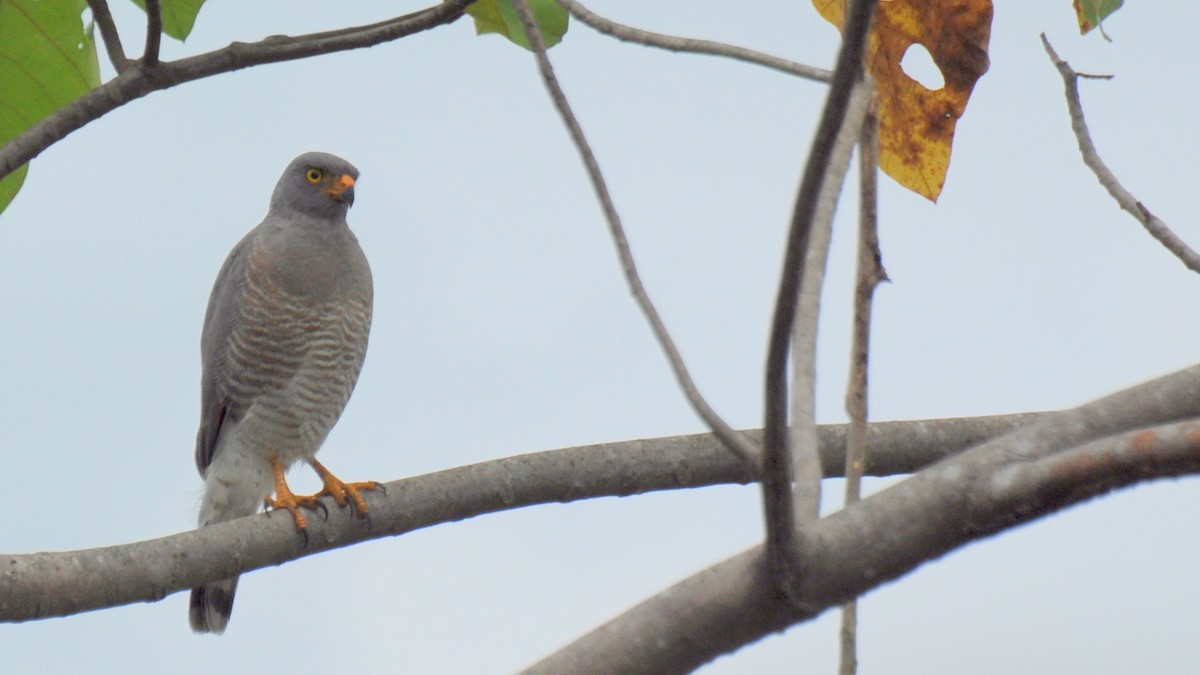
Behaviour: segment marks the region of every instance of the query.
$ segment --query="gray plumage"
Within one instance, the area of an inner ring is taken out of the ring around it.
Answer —
[[[274,191],[266,218],[233,248],[218,275],[208,305],[201,340],[202,362],[201,418],[194,459],[205,482],[199,517],[200,527],[253,514],[272,491],[271,457],[277,455],[285,468],[299,461],[311,461],[341,414],[354,388],[365,356],[372,313],[372,279],[368,263],[346,220],[358,171],[342,158],[323,153],[307,153],[295,159],[285,170]],[[229,619],[237,582],[236,577],[193,589],[189,616],[192,629],[198,632],[222,633]]]

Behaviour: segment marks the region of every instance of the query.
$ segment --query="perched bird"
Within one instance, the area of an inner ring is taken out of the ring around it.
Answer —
[[[372,315],[373,286],[369,265],[345,218],[353,201],[358,169],[337,156],[316,152],[300,155],[287,167],[273,191],[267,216],[234,247],[217,276],[208,305],[202,333],[201,417],[194,459],[205,484],[198,524],[204,526],[253,514],[264,501],[273,508],[288,509],[302,533],[308,524],[299,507],[314,507],[320,497],[332,496],[340,507],[349,503],[362,515],[368,510],[360,491],[376,489],[376,483],[344,483],[317,462],[314,457],[349,400],[364,361]],[[228,623],[238,579],[234,577],[192,589],[189,617],[195,632],[222,633]],[[325,487],[313,496],[294,496],[284,480],[285,469],[302,460],[315,468]]]

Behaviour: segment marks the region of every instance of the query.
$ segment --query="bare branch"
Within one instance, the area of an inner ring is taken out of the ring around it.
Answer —
[[[92,550],[28,555],[0,555],[0,621],[16,621],[66,615],[140,601],[152,601],[202,583],[364,541],[511,508],[608,496],[624,496],[651,491],[751,482],[756,479],[711,433],[580,447],[522,455],[388,483],[386,491],[369,495],[372,518],[368,532],[359,518],[343,517],[331,503],[329,522],[310,523],[309,547],[301,548],[290,519],[258,515],[156,540]],[[872,424],[869,433],[874,453],[867,472],[882,474],[912,471],[982,441],[1045,417],[1048,413]],[[845,425],[822,426],[822,450],[835,476],[844,452]],[[743,432],[752,443],[762,436],[758,430]]]
[[[789,440],[792,450],[792,482],[793,510],[798,524],[819,518],[822,474],[816,428],[816,377],[817,337],[824,277],[832,233],[833,220],[853,150],[858,141],[871,96],[872,86],[864,79],[856,83],[825,167],[825,177],[821,182],[820,195],[813,217],[807,255],[804,265],[792,334],[792,396]]]
[[[1064,81],[1065,92],[1072,128],[1076,136],[1084,163],[1092,170],[1101,184],[1117,202],[1121,208],[1129,213],[1157,240],[1173,254],[1190,270],[1200,273],[1200,255],[1181,239],[1161,220],[1155,216],[1131,193],[1123,186],[1099,156],[1087,126],[1077,85],[1078,78],[1108,79],[1112,76],[1093,76],[1075,72],[1065,60],[1061,60],[1043,33],[1041,39],[1045,49]]]
[[[873,299],[876,287],[888,278],[883,266],[878,236],[878,119],[874,101],[862,125],[859,146],[860,208],[851,364],[846,400],[846,408],[850,421],[846,450],[845,473],[846,481],[845,504],[849,506],[861,499],[861,483],[867,455],[869,349]],[[852,600],[843,605],[840,635],[840,675],[853,675],[857,669],[857,600]]]
[[[113,66],[117,73],[123,72],[130,64],[124,52],[119,35],[107,4],[106,0],[86,0],[92,12],[93,19],[99,28],[106,51]]]
[[[820,82],[830,82],[833,73],[825,69],[807,65],[741,47],[713,41],[660,34],[617,23],[596,14],[575,0],[558,0],[559,4],[565,8],[580,21],[598,31],[612,36],[620,40],[677,52],[685,52],[720,56],[768,67],[785,73]]]
[[[1065,412],[1049,414],[1036,422],[925,469],[908,480],[801,528],[796,556],[801,574],[791,594],[780,593],[765,545],[746,551],[660,592],[530,668],[526,673],[597,672],[648,673],[681,673],[861,595],[959,547],[1113,489],[1163,477],[1200,473],[1200,420],[1192,420],[1175,427],[1149,430],[1156,442],[1136,442],[1120,454],[1126,461],[1069,461],[1075,447],[1139,425],[1129,425],[1134,418],[1153,426],[1200,415],[1200,367],[1193,367]],[[1095,488],[1085,492],[1070,491],[1055,469],[1018,471],[1031,457],[1065,451],[1061,456],[1075,482]],[[1102,452],[1090,448],[1081,454],[1093,458]],[[1102,443],[1129,443],[1119,437]]]
[[[778,578],[786,583],[795,578],[789,562],[795,552],[795,526],[790,497],[791,454],[786,430],[788,405],[787,398],[786,364],[800,281],[804,275],[805,260],[815,212],[832,150],[855,84],[861,79],[863,49],[876,0],[856,0],[849,5],[843,30],[843,40],[826,105],[806,164],[791,222],[780,285],[770,335],[765,380],[764,461],[762,475],[768,551]]]
[[[254,43],[233,43],[225,48],[172,62],[163,62],[150,69],[133,67],[48,116],[0,148],[0,179],[8,175],[69,134],[124,104],[153,92],[173,87],[186,82],[254,66],[373,46],[454,21],[473,0],[448,0],[443,3],[415,13],[370,25],[293,37],[273,36]]]
[[[159,63],[159,53],[163,27],[160,0],[144,0],[147,17],[147,26],[145,47],[142,60],[142,64],[148,67],[155,66]]]
[[[682,357],[641,281],[624,229],[593,151],[558,82],[546,53],[544,44],[526,0],[514,0],[514,7],[522,21],[526,36],[534,52],[544,84],[580,155],[609,227],[628,286],[666,356],[679,385],[693,409],[705,423],[750,470],[758,466],[760,453],[718,415],[706,401],[693,380]]]

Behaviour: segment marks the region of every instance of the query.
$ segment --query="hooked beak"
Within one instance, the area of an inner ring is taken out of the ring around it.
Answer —
[[[354,200],[354,192],[353,188],[356,182],[354,178],[347,174],[343,174],[338,178],[334,184],[325,191],[326,194],[331,196],[334,200],[347,203],[352,204]]]

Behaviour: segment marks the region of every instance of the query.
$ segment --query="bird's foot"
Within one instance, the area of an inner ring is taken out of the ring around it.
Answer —
[[[314,458],[310,464],[320,477],[323,483],[322,490],[309,498],[315,500],[325,496],[331,496],[340,507],[345,507],[348,502],[359,515],[365,516],[369,510],[361,491],[374,491],[381,488],[380,484],[374,481],[346,483],[335,476]]]

